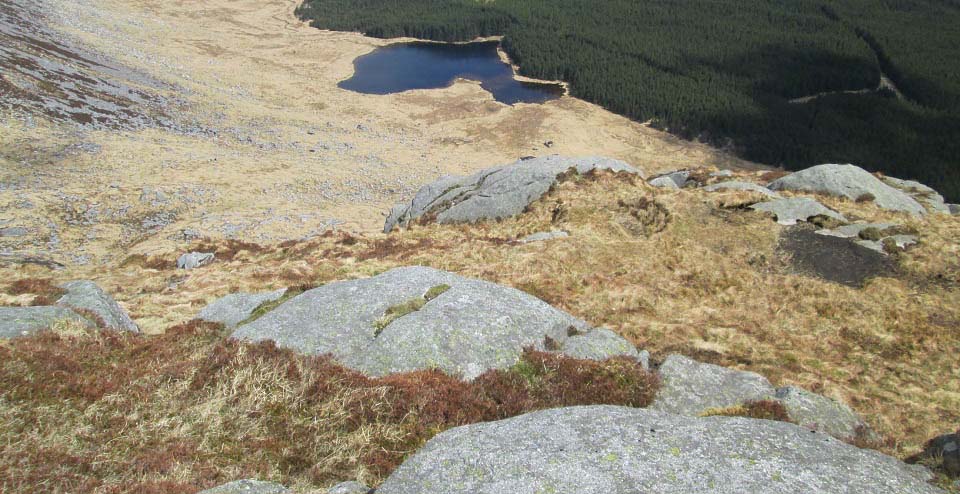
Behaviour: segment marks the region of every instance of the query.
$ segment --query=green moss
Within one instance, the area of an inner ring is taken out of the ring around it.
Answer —
[[[441,284],[430,288],[425,294],[423,298],[427,301],[430,301],[436,298],[450,289],[450,286],[446,284]]]
[[[385,328],[395,320],[406,315],[419,310],[426,304],[427,300],[421,296],[396,305],[389,307],[381,317],[374,322],[375,335],[379,335]]]
[[[275,300],[269,300],[264,302],[257,306],[248,318],[238,323],[237,327],[251,323],[270,312],[290,299],[305,292],[307,288],[302,286],[300,287],[291,287],[286,290],[282,296]]]
[[[451,286],[444,284],[431,287],[422,297],[416,297],[396,305],[387,308],[383,315],[374,322],[375,336],[379,336],[385,328],[394,321],[399,318],[419,310],[428,302],[434,299],[449,290]]]

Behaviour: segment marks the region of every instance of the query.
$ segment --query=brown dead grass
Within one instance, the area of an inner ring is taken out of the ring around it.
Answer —
[[[700,414],[702,416],[738,416],[756,419],[773,420],[787,422],[793,422],[786,408],[781,402],[772,400],[757,400],[748,402],[738,405],[729,407],[709,409]]]
[[[58,299],[64,295],[65,291],[61,288],[50,278],[22,278],[9,284],[6,290],[7,294],[16,296],[19,295],[34,295],[29,305],[40,306],[53,305]]]
[[[612,359],[605,362],[582,361],[529,350],[514,368],[487,372],[469,384],[437,371],[412,372],[375,379],[341,367],[327,357],[301,357],[267,343],[252,345],[224,339],[222,326],[193,322],[169,329],[163,336],[147,337],[106,332],[67,333],[51,331],[38,336],[18,339],[0,349],[0,489],[4,492],[192,492],[234,479],[252,477],[277,480],[296,487],[325,486],[350,477],[376,484],[410,453],[439,431],[455,426],[504,418],[547,407],[590,404],[649,405],[659,380],[628,359]]]

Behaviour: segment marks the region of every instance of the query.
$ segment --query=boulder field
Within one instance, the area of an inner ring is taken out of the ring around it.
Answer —
[[[649,355],[615,332],[590,324],[517,289],[422,266],[398,267],[368,278],[333,282],[301,292],[234,293],[213,302],[199,312],[196,319],[224,324],[239,341],[268,341],[306,355],[328,354],[345,366],[372,376],[435,368],[469,381],[489,370],[510,368],[528,347],[581,359],[631,358],[658,376],[660,385],[652,404],[644,409],[605,405],[554,408],[497,421],[456,427],[436,435],[392,473],[377,490],[351,480],[328,489],[333,494],[586,493],[676,492],[855,493],[938,493],[928,469],[847,443],[856,439],[877,440],[867,424],[846,405],[795,386],[776,387],[759,374],[707,364],[675,353],[651,368]],[[915,216],[950,211],[936,192],[914,182],[873,175],[852,165],[822,165],[781,177],[765,186],[725,174],[696,175],[686,170],[665,175],[637,186],[661,188],[660,194],[684,194],[684,189],[701,188],[710,193],[753,194],[749,208],[772,215],[784,227],[782,237],[798,263],[830,254],[849,267],[864,259],[885,269],[834,281],[856,286],[867,276],[888,271],[887,251],[919,241],[894,222],[869,222],[826,207],[808,194],[854,201],[871,201],[881,209]],[[446,177],[422,188],[411,202],[393,208],[384,225],[385,232],[426,222],[453,223],[500,219],[520,213],[569,173],[585,174],[600,170],[643,177],[642,171],[615,159],[548,156],[488,169],[467,177]],[[0,307],[0,337],[16,337],[41,331],[63,321],[138,333],[137,325],[113,299],[90,280],[62,284],[63,295],[50,307]],[[279,494],[291,491],[279,484],[247,478],[209,489],[204,494]],[[760,402],[783,409],[785,422],[732,416],[730,410]],[[956,435],[940,437],[928,456],[939,456],[955,467]],[[212,262],[214,254],[190,253],[178,260],[178,268],[193,269]],[[515,243],[576,238],[558,230],[526,236]],[[818,230],[798,222],[830,223]],[[811,261],[812,270],[837,271]],[[863,242],[880,242],[880,251]]]

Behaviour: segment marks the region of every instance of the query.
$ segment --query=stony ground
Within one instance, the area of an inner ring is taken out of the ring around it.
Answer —
[[[519,217],[494,223],[417,226],[387,235],[332,232],[311,240],[264,245],[231,241],[196,241],[193,249],[217,252],[216,262],[188,272],[174,268],[179,249],[148,256],[130,255],[120,267],[80,266],[57,270],[35,265],[2,271],[5,279],[95,279],[129,309],[140,326],[156,334],[192,318],[207,304],[226,293],[262,291],[370,276],[397,266],[422,264],[519,288],[595,325],[610,328],[652,353],[655,364],[674,351],[705,361],[761,373],[775,385],[797,385],[850,404],[882,437],[880,450],[905,459],[917,452],[928,438],[957,428],[960,391],[953,358],[960,347],[956,329],[960,324],[960,244],[960,219],[942,214],[919,217],[881,211],[873,204],[821,197],[822,202],[853,220],[896,222],[916,230],[920,244],[890,257],[897,269],[867,282],[860,289],[801,273],[779,246],[785,228],[766,215],[741,206],[760,199],[750,193],[657,189],[636,178],[603,176],[567,180]],[[382,478],[372,462],[340,457],[335,469],[284,475],[277,456],[253,470],[249,463],[218,463],[221,472],[256,473],[304,488],[356,477],[375,484]],[[181,406],[189,406],[198,422],[207,406],[222,410],[225,398],[218,392],[201,396],[174,393],[175,385],[154,396],[156,417],[180,414]],[[187,371],[220,351],[207,332],[202,341],[154,360],[161,378],[172,360],[183,362]],[[259,381],[230,389],[232,400],[260,409],[270,403],[268,384]],[[90,419],[80,416],[47,438],[50,448],[69,438]],[[554,229],[569,231],[570,237],[528,244],[514,241],[529,234]],[[249,365],[239,355],[226,374],[217,374],[217,380],[248,379]],[[379,433],[349,437],[347,449],[374,447]],[[195,425],[177,431],[204,445],[211,430]],[[3,305],[31,304],[35,294],[2,295]],[[229,479],[179,471],[149,478]],[[127,438],[124,447],[134,449],[162,432],[153,430],[147,439]],[[289,364],[282,359],[269,364],[275,373]],[[765,178],[749,173],[736,178],[761,182]],[[170,403],[171,396],[194,396],[181,403]],[[307,385],[292,377],[291,390]],[[135,345],[172,345],[149,341]],[[100,405],[114,410],[107,400]]]

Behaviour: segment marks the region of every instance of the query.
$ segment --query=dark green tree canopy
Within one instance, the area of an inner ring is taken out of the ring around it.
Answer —
[[[634,119],[646,121],[681,136],[719,144],[732,141],[742,158],[795,169],[825,162],[850,162],[871,169],[929,184],[954,201],[960,201],[960,3],[955,0],[847,0],[832,2],[805,0],[308,0],[296,12],[319,28],[361,32],[381,39],[404,36],[442,41],[464,41],[483,36],[504,35],[502,45],[526,76],[570,82],[572,94]],[[899,90],[881,88],[881,73]]]

